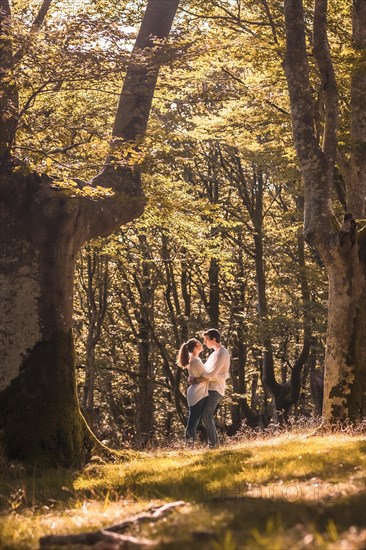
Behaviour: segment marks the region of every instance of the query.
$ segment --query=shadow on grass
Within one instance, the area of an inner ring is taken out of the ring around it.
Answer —
[[[221,495],[223,490],[234,496],[242,496],[247,493],[250,485],[272,485],[272,489],[284,483],[289,495],[283,495],[290,498],[304,490],[299,482],[308,481],[307,491],[311,493],[303,496],[318,498],[331,498],[338,492],[337,485],[340,481],[345,483],[355,475],[355,467],[359,467],[356,458],[366,447],[365,443],[357,442],[345,450],[332,449],[330,458],[329,452],[325,450],[316,453],[303,450],[300,457],[291,449],[272,462],[267,458],[256,457],[254,453],[244,450],[228,450],[222,449],[197,456],[192,456],[188,462],[183,465],[177,461],[177,465],[171,465],[167,468],[152,468],[150,464],[142,464],[137,471],[126,469],[119,488],[122,493],[145,498],[169,498],[186,500],[192,502],[199,502],[205,499],[205,495]],[[314,478],[323,481],[321,486],[310,483]],[[288,488],[289,482],[293,487]]]
[[[126,472],[124,487],[133,495],[146,498],[170,498],[198,502],[202,501],[208,486],[213,490],[218,490],[223,480],[229,477],[231,481],[241,475],[247,460],[252,457],[252,453],[247,451],[238,453],[237,451],[225,450],[207,452],[204,456],[194,458],[184,467],[180,465],[172,467],[168,470],[148,470],[136,472]]]
[[[181,453],[176,458],[172,455],[162,458],[147,457],[143,460],[136,459],[126,463],[106,465],[100,464],[89,465],[82,473],[68,470],[34,470],[32,474],[15,465],[0,473],[0,508],[4,510],[14,510],[53,503],[63,505],[79,499],[108,499],[112,501],[129,498],[185,500],[192,503],[248,497],[251,489],[257,499],[262,498],[292,500],[302,498],[321,501],[337,496],[337,485],[339,481],[345,482],[353,476],[361,461],[361,453],[366,450],[366,442],[356,441],[344,448],[319,449],[316,453],[305,448],[296,451],[292,445],[281,448],[258,449],[258,454],[251,449],[219,449],[197,454],[191,453]],[[311,483],[312,478],[325,480],[319,491],[319,486]],[[299,482],[307,480],[307,488]],[[305,490],[311,493],[302,494]]]
[[[63,469],[51,469],[39,470],[35,467],[32,473],[24,470],[19,464],[14,464],[9,466],[0,473],[0,510],[5,511],[12,511],[39,506],[60,503],[69,501],[71,495],[74,496],[73,485],[76,474],[69,470]]]
[[[167,541],[172,528],[169,524],[164,527],[165,533],[160,533],[166,541],[158,548],[176,550],[204,550],[213,548],[212,541],[223,541],[227,532],[231,533],[235,548],[265,548],[269,550],[295,547],[306,534],[313,534],[315,539],[334,542],[341,533],[355,527],[361,529],[365,527],[364,511],[366,503],[364,495],[358,494],[325,502],[288,502],[284,500],[254,499],[249,498],[208,502],[201,506],[199,512],[195,511],[174,520],[174,539]],[[310,548],[325,548],[325,545],[319,544]],[[253,539],[254,533],[259,542]]]

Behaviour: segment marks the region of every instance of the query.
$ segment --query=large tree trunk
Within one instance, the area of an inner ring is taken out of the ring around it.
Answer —
[[[366,361],[365,345],[366,335],[366,304],[365,281],[366,266],[365,257],[365,236],[358,240],[358,244],[348,244],[350,238],[347,234],[347,250],[342,255],[342,246],[340,245],[340,254],[331,265],[327,265],[329,277],[329,299],[324,388],[323,417],[328,420],[337,419],[343,420],[349,418],[353,420],[360,419],[365,413],[365,391]]]
[[[355,218],[364,218],[365,211],[366,121],[366,80],[365,43],[366,13],[364,1],[354,1],[354,45],[362,53],[353,74],[351,96],[352,119],[350,169],[346,182],[347,188],[348,209],[352,208],[352,214],[347,214],[341,227],[335,219],[331,204],[331,191],[334,184],[334,165],[337,148],[337,87],[327,39],[326,28],[327,0],[316,0],[314,16],[314,50],[323,89],[325,117],[321,148],[317,141],[313,129],[314,106],[312,101],[306,48],[304,14],[301,0],[285,0],[286,37],[287,47],[285,69],[290,98],[294,141],[304,182],[305,208],[305,237],[320,253],[329,277],[329,301],[325,369],[323,412],[324,419],[330,421],[349,419],[356,420],[365,414],[366,353],[364,344],[366,336],[365,255],[365,230],[358,233]]]
[[[70,463],[80,459],[82,444],[82,431],[76,396],[72,333],[72,309],[73,279],[75,259],[80,243],[77,233],[78,204],[70,205],[68,210],[62,208],[68,201],[62,196],[57,200],[51,192],[44,193],[42,187],[48,189],[49,181],[34,174],[20,174],[3,174],[2,183],[1,233],[3,241],[1,280],[1,308],[0,312],[2,352],[1,373],[1,427],[3,431],[3,443],[7,453],[11,458],[40,460],[43,455],[49,455],[49,461],[56,463]]]
[[[35,463],[73,465],[83,460],[83,425],[76,394],[72,326],[72,306],[75,257],[82,244],[98,235],[107,235],[115,229],[140,215],[145,207],[139,170],[111,162],[91,184],[114,188],[114,196],[94,200],[87,197],[70,197],[49,177],[32,173],[10,156],[16,128],[16,111],[17,95],[13,88],[5,87],[1,105],[8,123],[0,129],[1,179],[0,227],[3,249],[1,258],[0,293],[1,298],[0,321],[1,339],[0,394],[0,427],[3,447],[8,457]],[[121,141],[138,142],[144,135],[159,68],[159,60],[153,58],[136,68],[132,65],[128,70],[117,113],[114,131],[113,147],[122,146]],[[154,37],[164,39],[169,33],[179,0],[149,0],[147,8],[134,50],[148,48],[154,45]],[[7,33],[10,26],[2,24],[1,40],[5,41],[5,54],[1,59],[1,73],[9,77],[12,70],[11,36]],[[10,10],[6,0],[1,0],[1,20],[9,22]]]

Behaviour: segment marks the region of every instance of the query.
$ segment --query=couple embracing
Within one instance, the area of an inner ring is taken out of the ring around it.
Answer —
[[[186,440],[193,442],[195,438],[197,428],[201,418],[207,433],[209,447],[215,448],[220,444],[214,419],[214,415],[217,407],[225,394],[226,380],[229,376],[230,360],[229,352],[220,343],[221,338],[218,329],[209,329],[203,333],[204,344],[213,351],[204,365],[198,355],[204,350],[202,344],[198,339],[192,338],[182,345],[179,351],[177,361],[179,366],[188,370],[190,386],[187,391],[187,398],[189,409],[189,415],[186,428]]]

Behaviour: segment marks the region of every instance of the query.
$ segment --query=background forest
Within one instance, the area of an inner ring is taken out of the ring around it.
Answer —
[[[303,242],[303,188],[292,142],[290,109],[283,66],[285,41],[281,1],[241,2],[237,0],[190,1],[182,2],[168,44],[159,54],[164,57],[156,91],[146,139],[137,151],[124,151],[124,162],[141,165],[147,202],[144,215],[111,235],[84,246],[78,262],[74,300],[74,326],[79,393],[82,409],[97,436],[113,447],[130,445],[139,448],[181,438],[187,414],[185,374],[174,364],[180,343],[210,327],[218,327],[232,356],[232,374],[229,391],[217,415],[222,434],[234,435],[247,426],[257,429],[288,420],[321,415],[327,295],[327,277],[318,252]],[[123,76],[143,11],[144,1],[59,2],[52,6],[40,30],[29,35],[29,21],[34,21],[39,3],[14,1],[15,51],[22,53],[17,79],[22,101],[21,120],[14,151],[38,171],[48,171],[70,194],[77,193],[75,180],[89,178],[104,161]],[[351,28],[348,3],[338,0],[329,5],[328,33],[339,82],[340,114],[340,165],[349,140],[349,79],[345,68],[350,62]],[[311,75],[313,96],[319,109],[314,115],[320,140],[323,121],[321,82],[315,68]],[[344,213],[344,189],[341,171],[337,168],[337,188],[333,190],[339,217]],[[271,361],[265,361],[263,350],[271,350]],[[311,45],[312,33],[309,26],[307,38]],[[277,408],[272,404],[277,391]]]

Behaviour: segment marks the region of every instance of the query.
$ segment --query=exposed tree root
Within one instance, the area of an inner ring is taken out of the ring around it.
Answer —
[[[99,440],[93,432],[90,427],[86,419],[80,410],[80,412],[84,431],[84,437],[85,445],[87,452],[88,456],[86,459],[86,463],[90,460],[93,455],[97,454],[99,458],[112,462],[119,461],[127,460],[141,453],[137,453],[133,451],[126,449],[119,451],[110,448]]]

